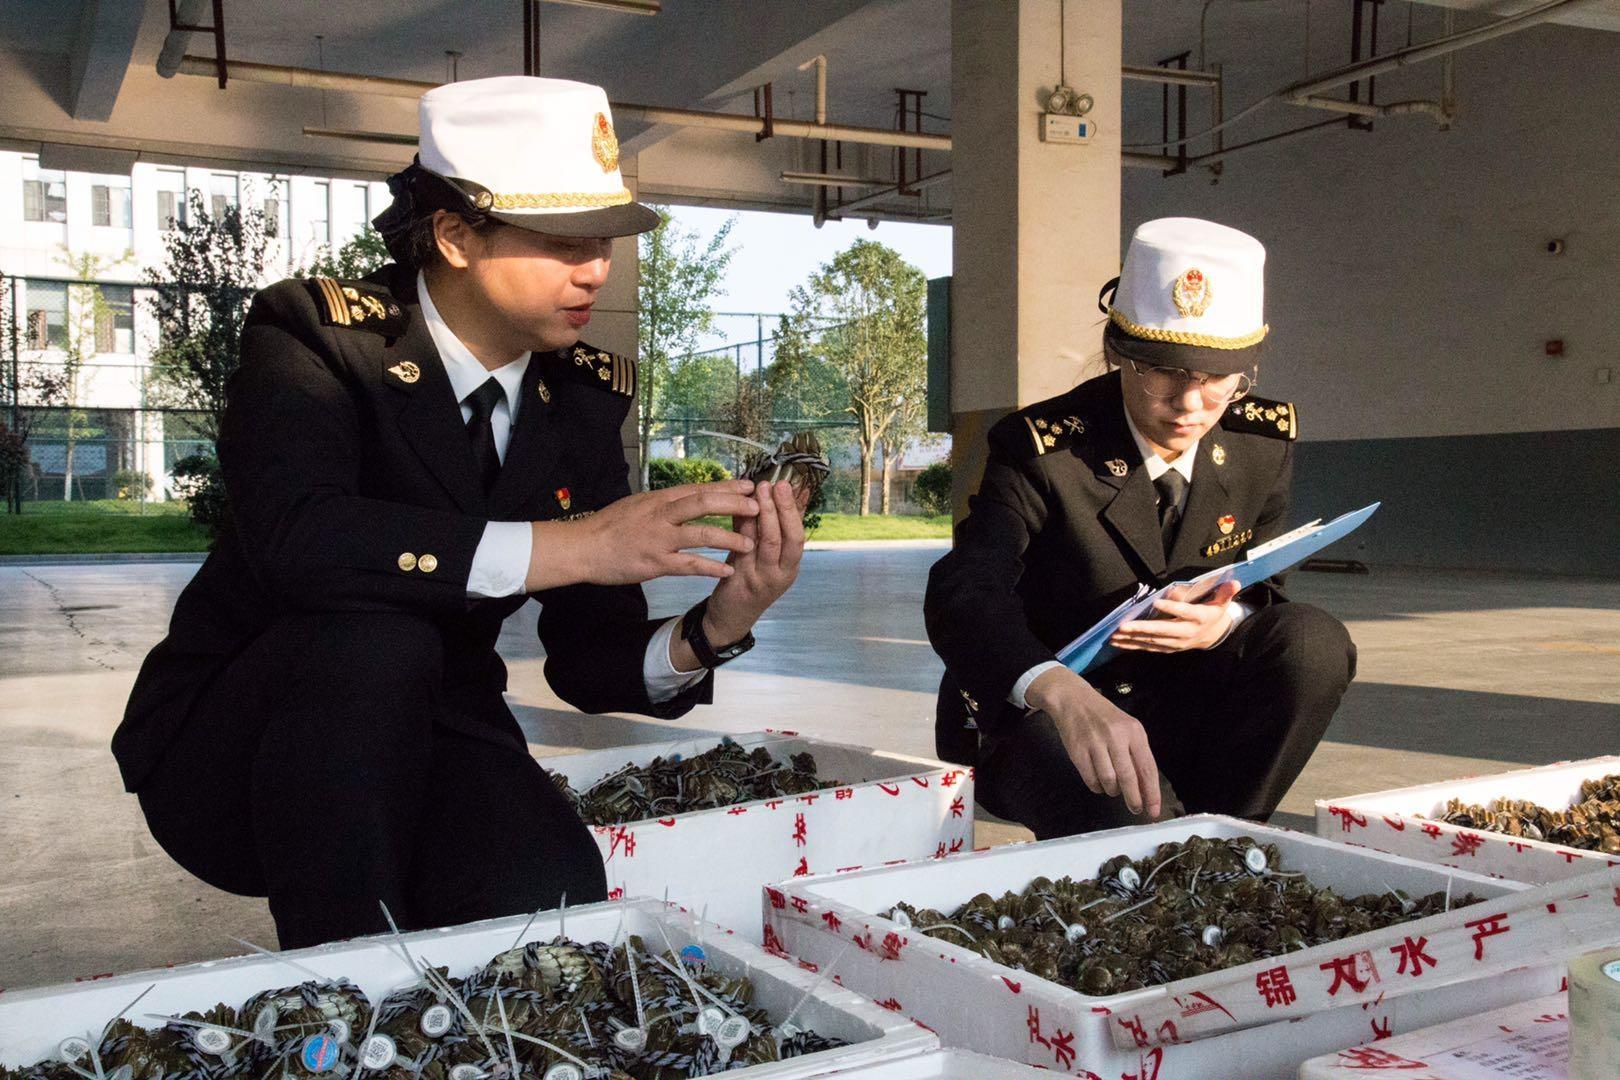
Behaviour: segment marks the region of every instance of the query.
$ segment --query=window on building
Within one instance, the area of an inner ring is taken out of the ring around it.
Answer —
[[[263,201],[263,210],[266,221],[266,232],[273,238],[287,235],[289,226],[288,181],[280,179],[272,179],[267,182],[267,193]]]
[[[157,191],[157,216],[160,229],[167,231],[174,229],[179,224],[184,224],[186,220],[185,176],[181,170],[159,170],[156,177]]]
[[[345,224],[345,237],[351,238],[363,232],[372,215],[370,203],[371,199],[370,185],[366,183],[353,184],[349,197],[350,219]]]
[[[67,321],[67,306],[68,288],[65,282],[27,281],[26,286],[28,349],[65,348],[68,342]]]
[[[119,177],[104,177],[91,187],[92,205],[92,223],[97,226],[127,229],[131,228],[131,191],[129,179]]]
[[[67,218],[65,173],[59,170],[40,170],[37,157],[23,158],[24,216],[26,221],[64,223]]]
[[[329,244],[331,240],[330,213],[331,203],[331,184],[327,181],[319,181],[312,184],[313,193],[310,211],[310,223],[312,239],[319,244]]]
[[[240,183],[238,175],[214,173],[210,175],[210,213],[216,219],[225,216],[228,210],[239,205]]]
[[[99,352],[134,353],[134,304],[133,287],[126,285],[101,285],[102,303],[96,315],[96,348]]]

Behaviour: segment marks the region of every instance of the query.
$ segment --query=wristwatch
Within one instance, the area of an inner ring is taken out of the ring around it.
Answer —
[[[714,669],[744,654],[754,647],[755,639],[751,632],[738,641],[720,648],[713,647],[704,630],[702,622],[707,609],[707,597],[687,612],[683,617],[681,625],[681,636],[690,645],[699,663],[705,668]]]

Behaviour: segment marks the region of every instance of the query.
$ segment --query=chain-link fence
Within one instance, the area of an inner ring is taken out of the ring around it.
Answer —
[[[175,463],[191,455],[213,453],[213,443],[203,434],[197,413],[159,409],[105,409],[25,406],[16,409],[17,430],[27,433],[24,460],[13,481],[13,496],[22,511],[54,509],[42,504],[74,504],[83,509],[115,509],[109,503],[166,502],[174,497],[170,483]],[[4,417],[9,422],[13,411],[7,406]]]

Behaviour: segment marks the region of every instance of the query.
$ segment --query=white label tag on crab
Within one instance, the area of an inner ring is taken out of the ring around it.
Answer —
[[[1001,915],[997,921],[997,927],[1001,930],[1011,930],[1016,926],[1016,922],[1010,915]]]
[[[91,1045],[88,1039],[80,1036],[74,1036],[62,1040],[58,1045],[58,1054],[62,1061],[72,1063],[90,1053]]]
[[[745,1042],[752,1034],[751,1024],[743,1016],[733,1015],[726,1018],[719,1026],[714,1035],[715,1042],[724,1049],[732,1048]]]
[[[1116,876],[1119,883],[1127,889],[1134,890],[1139,887],[1141,881],[1140,876],[1134,868],[1127,866],[1120,869]]]
[[[377,1071],[389,1068],[398,1058],[397,1045],[391,1037],[385,1034],[373,1034],[361,1045],[359,1057],[362,1067],[368,1070]]]
[[[438,1038],[444,1036],[451,1028],[454,1016],[449,1006],[442,1004],[436,1004],[423,1011],[419,1022],[419,1026],[422,1033],[430,1038]]]
[[[1065,938],[1068,943],[1076,943],[1086,936],[1088,931],[1084,925],[1077,923],[1067,925],[1065,932]]]
[[[1268,869],[1268,862],[1266,854],[1261,848],[1252,847],[1245,853],[1244,860],[1247,867],[1256,874],[1264,872]]]
[[[647,1032],[640,1028],[628,1027],[618,1030],[613,1036],[615,1044],[627,1052],[638,1053],[645,1048],[647,1041]]]
[[[717,1006],[710,1005],[703,1008],[699,1013],[696,1024],[698,1033],[704,1036],[708,1036],[714,1034],[725,1020],[727,1014]]]
[[[477,1066],[469,1064],[461,1064],[453,1067],[449,1072],[449,1080],[486,1080],[487,1074]]]
[[[895,908],[890,915],[890,920],[902,929],[910,929],[913,925],[911,918],[903,909]]]
[[[347,1043],[350,1039],[352,1032],[350,1024],[342,1018],[332,1018],[328,1024],[329,1029],[340,1042]]]
[[[231,1034],[217,1027],[203,1027],[195,1030],[192,1037],[193,1043],[200,1052],[213,1056],[222,1056],[228,1052],[233,1042]]]
[[[543,1075],[542,1080],[584,1080],[584,1073],[574,1064],[565,1062],[556,1064],[549,1068]]]
[[[1201,939],[1206,946],[1217,947],[1224,941],[1224,932],[1219,926],[1209,925],[1204,928],[1201,935]]]
[[[266,1043],[273,1043],[275,1028],[279,1019],[279,1012],[274,1005],[266,1005],[255,1016],[253,1024],[253,1032],[256,1038]]]

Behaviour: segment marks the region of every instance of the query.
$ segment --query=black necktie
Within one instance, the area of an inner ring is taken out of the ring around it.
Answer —
[[[486,494],[492,490],[501,466],[494,435],[491,419],[496,404],[504,398],[504,392],[498,380],[492,376],[464,400],[472,408],[472,415],[465,424],[470,442],[476,471]]]
[[[1154,481],[1158,502],[1158,513],[1163,547],[1167,558],[1172,548],[1181,515],[1180,507],[1182,498],[1187,488],[1187,481],[1180,472],[1170,468]]]

